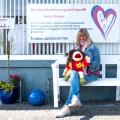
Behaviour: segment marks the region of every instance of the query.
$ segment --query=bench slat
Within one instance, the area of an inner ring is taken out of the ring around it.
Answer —
[[[85,85],[82,86],[120,86],[120,79],[112,78],[106,78],[104,79],[99,79],[95,81],[89,83]],[[63,78],[60,78],[58,81],[59,86],[70,86],[70,82],[68,81],[64,81]]]

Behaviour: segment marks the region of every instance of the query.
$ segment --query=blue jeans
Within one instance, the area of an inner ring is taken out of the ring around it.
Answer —
[[[80,97],[80,82],[78,72],[77,72],[73,70],[71,71],[73,72],[71,72],[69,80],[71,83],[69,94],[67,99],[65,105],[67,105],[71,103],[72,96],[74,95],[78,96],[79,99]],[[97,76],[91,75],[85,75],[84,78],[86,81],[86,83],[93,82],[91,81],[97,80]]]

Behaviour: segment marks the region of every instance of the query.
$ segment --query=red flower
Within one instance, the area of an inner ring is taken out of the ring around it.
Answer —
[[[15,74],[10,74],[9,79],[10,77],[10,80],[13,85],[18,86],[19,85],[20,77],[19,75]]]
[[[19,81],[20,80],[20,76],[16,74],[10,74],[9,78],[10,76],[10,80],[15,80]]]

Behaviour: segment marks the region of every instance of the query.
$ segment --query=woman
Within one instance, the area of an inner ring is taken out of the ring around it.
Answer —
[[[90,65],[84,73],[84,78],[86,81],[86,83],[88,83],[92,81],[97,80],[97,78],[98,78],[100,74],[99,72],[100,58],[99,50],[92,41],[88,32],[87,29],[83,28],[82,28],[78,31],[76,41],[77,47],[73,49],[78,49],[82,51],[88,56],[90,57]],[[73,70],[72,71],[70,75],[69,81],[71,81],[71,84],[69,94],[65,104],[62,109],[55,114],[55,117],[64,117],[71,114],[71,112],[72,108],[76,107],[80,107],[81,106],[80,97],[80,83],[79,79],[78,72],[77,72]]]

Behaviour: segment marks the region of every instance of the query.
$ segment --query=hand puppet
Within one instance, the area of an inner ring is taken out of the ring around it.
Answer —
[[[90,58],[87,56],[81,51],[73,49],[74,50],[71,50],[68,54],[67,63],[63,72],[64,79],[66,82],[69,78],[70,74],[72,70],[77,71],[79,76],[81,86],[82,84],[83,86],[86,82],[84,78],[84,72],[87,66],[88,67],[90,63]]]

